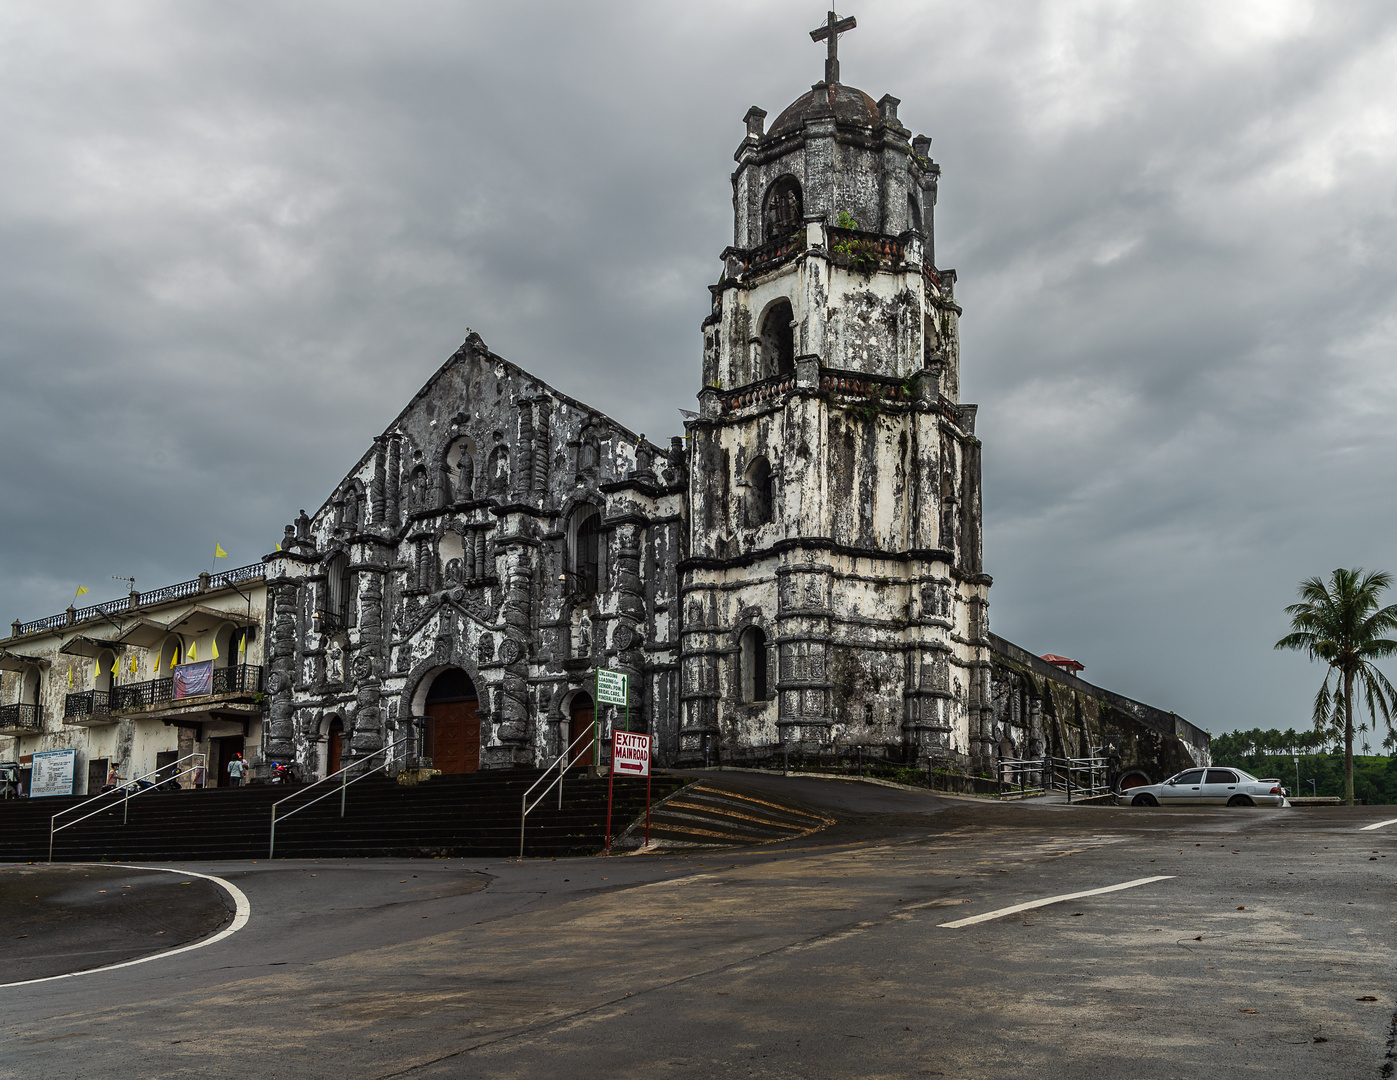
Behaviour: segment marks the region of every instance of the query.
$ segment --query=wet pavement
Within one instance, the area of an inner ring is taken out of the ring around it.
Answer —
[[[1361,1077],[1386,1075],[1397,994],[1392,968],[1397,851],[1388,830],[1358,831],[1392,813],[1390,808],[1160,810],[990,803],[846,782],[723,773],[723,781],[822,812],[836,823],[807,837],[747,850],[564,860],[354,860],[189,864],[237,884],[252,904],[249,924],[221,942],[134,967],[0,990],[0,1060],[28,1079],[128,1071],[138,1059],[163,1076],[380,1077],[694,1076],[819,1077]],[[1161,879],[952,928],[942,925],[1032,901],[1145,879]],[[53,927],[57,955],[82,920]]]

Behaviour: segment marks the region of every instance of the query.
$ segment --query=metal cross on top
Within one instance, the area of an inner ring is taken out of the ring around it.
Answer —
[[[850,16],[840,20],[833,9],[828,12],[826,25],[811,31],[810,36],[815,41],[827,40],[828,50],[825,71],[825,83],[833,85],[840,81],[840,72],[837,49],[839,35],[856,27],[856,19]]]

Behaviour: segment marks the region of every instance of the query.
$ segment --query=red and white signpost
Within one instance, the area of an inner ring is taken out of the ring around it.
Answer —
[[[645,842],[648,846],[650,818],[652,737],[647,734],[632,733],[627,731],[613,731],[611,766],[609,773],[608,808],[606,835],[606,851],[610,848],[614,779],[618,773],[624,776],[644,776],[647,780],[647,797]]]

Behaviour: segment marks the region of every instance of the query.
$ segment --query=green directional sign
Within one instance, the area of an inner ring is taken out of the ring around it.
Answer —
[[[597,699],[599,703],[625,706],[629,704],[629,676],[624,673],[598,668],[596,672],[596,681]]]

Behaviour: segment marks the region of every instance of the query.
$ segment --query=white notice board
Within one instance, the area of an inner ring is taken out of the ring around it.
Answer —
[[[76,749],[35,752],[32,757],[32,769],[29,794],[33,797],[73,795],[76,758]]]

